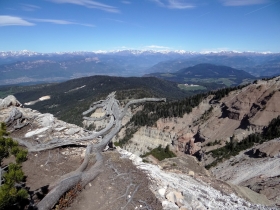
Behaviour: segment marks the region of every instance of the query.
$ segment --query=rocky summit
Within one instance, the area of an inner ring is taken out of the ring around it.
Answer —
[[[279,162],[278,139],[253,148],[253,155],[260,157],[257,162],[249,157],[242,155],[229,160],[208,172],[203,166],[204,162],[199,162],[195,157],[183,153],[201,149],[203,141],[198,146],[194,136],[199,131],[201,137],[207,129],[207,125],[212,126],[214,119],[219,119],[218,113],[223,114],[224,109],[228,115],[219,124],[224,125],[228,121],[234,120],[241,123],[242,116],[251,114],[251,109],[247,108],[247,112],[243,111],[243,106],[248,107],[248,102],[238,103],[242,94],[252,92],[252,88],[249,86],[244,89],[235,92],[218,102],[213,102],[211,96],[207,98],[189,114],[180,119],[160,119],[157,123],[157,127],[143,127],[138,131],[129,144],[124,147],[136,153],[132,153],[119,147],[114,150],[104,150],[103,164],[100,170],[100,174],[96,180],[87,183],[74,201],[68,205],[69,209],[134,209],[181,209],[277,209],[275,200],[279,199],[276,194],[271,194],[269,188],[257,185],[252,179],[266,180],[279,189],[279,182],[270,180],[270,176],[279,176]],[[29,149],[28,160],[22,167],[27,177],[26,184],[34,192],[39,192],[43,186],[49,185],[66,176],[73,171],[78,170],[81,163],[88,158],[87,151],[84,147],[90,144],[99,144],[102,140],[102,136],[97,136],[89,141],[76,141],[97,133],[57,119],[51,114],[42,114],[35,110],[23,107],[21,103],[13,96],[1,99],[0,121],[5,122],[12,137],[21,144],[35,149],[37,145],[51,145],[57,139],[72,139],[74,146],[50,148],[46,150],[36,150]],[[177,157],[159,161],[155,159],[149,163],[144,162],[138,155],[160,144],[164,145],[173,145],[171,149],[177,150]],[[274,81],[253,84],[257,90],[264,92],[250,101],[252,107],[258,100],[264,111],[271,112],[270,100],[277,100],[279,90],[268,98],[269,92],[264,90],[268,87],[275,90],[279,79]],[[259,112],[255,112],[254,116],[248,118],[247,133],[252,132],[254,126],[265,126],[270,117],[261,120],[256,117]],[[90,118],[102,119],[109,114],[108,110],[97,108]],[[200,116],[212,106],[214,106],[214,111],[208,119],[203,121]],[[238,105],[229,106],[229,104],[239,104],[240,108],[233,113],[239,113],[238,117],[228,117],[234,116],[230,110]],[[259,187],[260,191],[268,192],[260,194],[246,187],[249,183],[250,188]],[[122,120],[127,121],[133,116],[130,109]],[[209,137],[205,142],[212,141],[215,137]],[[266,101],[267,107],[263,105],[261,98]],[[228,130],[224,135],[229,137],[231,133]],[[249,176],[245,176],[245,172],[251,171]],[[35,203],[40,201],[40,197],[36,197]],[[110,95],[106,100],[111,104]],[[90,195],[97,194],[93,200]],[[214,133],[221,131],[217,127]],[[93,104],[99,106],[100,102]],[[89,162],[96,160],[97,156]],[[231,164],[235,161],[234,168]],[[89,110],[95,110],[92,106]],[[137,137],[139,140],[136,146]]]

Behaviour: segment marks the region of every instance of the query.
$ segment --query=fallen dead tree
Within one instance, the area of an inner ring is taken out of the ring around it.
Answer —
[[[93,103],[89,109],[83,113],[84,116],[94,111],[98,108],[102,108],[106,115],[101,118],[110,118],[109,122],[104,129],[98,132],[92,133],[88,136],[76,139],[53,139],[45,143],[34,145],[20,139],[15,138],[20,144],[28,148],[28,152],[37,152],[52,149],[63,146],[77,144],[87,144],[85,157],[81,165],[76,170],[64,175],[60,179],[49,185],[48,194],[37,204],[36,208],[40,210],[49,210],[55,205],[63,194],[78,184],[84,187],[99,175],[102,165],[104,164],[103,159],[102,152],[111,140],[121,129],[121,122],[127,111],[130,105],[148,102],[162,102],[166,100],[163,98],[146,98],[133,100],[127,103],[124,108],[121,108],[119,102],[115,98],[115,92],[113,92],[104,100]],[[103,136],[103,140],[96,144],[92,144],[91,141],[101,135]],[[89,160],[95,158],[95,163],[87,170]],[[84,117],[85,120],[99,120],[101,119]]]

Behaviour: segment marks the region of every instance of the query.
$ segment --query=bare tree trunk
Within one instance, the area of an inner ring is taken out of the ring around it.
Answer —
[[[49,189],[50,189],[49,193],[39,202],[37,206],[38,210],[48,210],[52,208],[58,201],[63,194],[79,183],[84,187],[91,181],[97,177],[101,170],[103,164],[103,158],[101,153],[114,136],[118,133],[121,128],[121,122],[126,113],[129,106],[133,104],[139,103],[150,102],[160,102],[165,101],[165,99],[149,98],[139,99],[133,100],[127,103],[125,107],[122,109],[119,104],[118,100],[115,99],[115,92],[113,92],[104,100],[97,102],[93,103],[87,111],[83,112],[83,115],[87,115],[98,108],[103,108],[106,117],[110,117],[110,121],[104,129],[98,132],[83,138],[75,139],[54,139],[47,143],[34,146],[20,139],[15,138],[20,144],[26,146],[30,152],[36,152],[51,149],[62,146],[69,145],[77,144],[83,142],[92,140],[97,137],[101,135],[105,135],[100,143],[93,145],[91,143],[87,146],[86,153],[83,163],[76,170],[69,173],[63,176],[58,180],[50,185]],[[88,165],[89,161],[94,155],[96,162],[89,170],[85,171]],[[101,120],[98,118],[89,118],[85,117],[85,119],[92,120]]]

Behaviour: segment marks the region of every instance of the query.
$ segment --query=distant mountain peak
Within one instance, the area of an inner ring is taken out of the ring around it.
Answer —
[[[246,51],[242,52],[238,51],[223,51],[225,50],[217,51],[205,51],[197,52],[193,51],[177,50],[139,50],[129,49],[125,49],[123,50],[113,50],[105,51],[107,50],[87,51],[77,51],[59,52],[43,53],[26,50],[14,51],[0,51],[0,57],[6,57],[27,56],[34,56],[55,55],[75,55],[96,54],[105,54],[126,55],[142,55],[163,54],[168,54],[189,55],[212,55],[210,54],[217,55],[231,55],[254,54],[258,54],[262,55],[269,54],[280,54],[278,53],[273,53],[269,51],[262,52]]]

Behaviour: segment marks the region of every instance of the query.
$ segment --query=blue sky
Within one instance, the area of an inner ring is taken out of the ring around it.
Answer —
[[[280,0],[101,0],[0,0],[0,51],[19,50],[27,50],[39,52],[91,51],[106,50],[137,49],[171,50],[202,51],[237,50],[237,51],[280,52]]]

